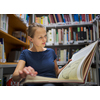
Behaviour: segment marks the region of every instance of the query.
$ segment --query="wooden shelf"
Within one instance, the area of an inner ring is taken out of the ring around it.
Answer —
[[[22,46],[28,47],[30,46],[26,43],[20,40],[13,36],[9,34],[4,32],[5,31],[0,30],[0,38],[4,38],[4,42],[8,43]]]
[[[7,15],[9,18],[9,26],[17,30],[20,30],[26,32],[26,28],[27,28],[26,24],[22,22],[24,21],[20,20],[22,19],[13,14],[7,14]]]

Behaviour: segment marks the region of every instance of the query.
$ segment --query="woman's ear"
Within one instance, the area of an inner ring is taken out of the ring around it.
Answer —
[[[32,41],[32,39],[29,35],[28,38],[31,43]]]

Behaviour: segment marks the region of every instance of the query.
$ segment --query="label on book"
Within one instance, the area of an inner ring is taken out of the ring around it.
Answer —
[[[80,27],[79,28],[78,26],[77,31],[80,32]]]
[[[86,27],[84,27],[84,32],[86,32]]]

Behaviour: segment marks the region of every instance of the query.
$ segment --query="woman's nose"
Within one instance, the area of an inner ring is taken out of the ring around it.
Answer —
[[[44,37],[43,40],[43,42],[46,42],[46,37]]]

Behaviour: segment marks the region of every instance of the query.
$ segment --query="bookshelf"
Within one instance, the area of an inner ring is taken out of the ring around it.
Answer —
[[[51,24],[48,19],[48,24],[43,23],[45,24],[43,24],[45,28],[48,33],[48,30],[53,29],[51,28],[55,29],[59,29],[63,28],[65,29],[71,27],[73,27],[74,28],[83,26],[84,28],[84,26],[89,27],[93,27],[92,34],[93,32],[93,40],[91,41],[87,40],[87,42],[78,43],[78,41],[73,43],[65,44],[60,44],[56,45],[54,44],[50,45],[46,45],[46,47],[51,48],[53,48],[55,51],[55,48],[66,49],[64,48],[69,49],[70,53],[72,49],[81,48],[97,40],[98,34],[96,34],[100,31],[98,29],[100,28],[96,27],[99,25],[99,21],[97,21],[98,15],[90,14],[84,14],[86,15],[85,18],[87,19],[84,19],[84,18],[78,21],[76,19],[75,20],[73,15],[75,14],[68,14],[66,15],[72,16],[72,22],[70,19],[70,22],[67,22],[65,18],[65,22],[66,21],[65,23],[62,17],[62,14],[60,14],[62,19],[62,22],[56,22],[55,19],[55,18],[53,19],[55,22],[51,21],[53,22]],[[45,14],[33,14],[34,18],[33,16],[34,19],[31,21],[34,22],[41,23],[42,25],[41,21],[37,20],[36,21],[36,17],[40,17],[40,20],[43,15],[45,17],[46,15],[49,19],[50,17],[50,15],[54,15],[53,16],[56,14],[48,14],[49,15]],[[65,63],[60,64],[58,60],[58,65],[59,65],[63,66]],[[99,75],[95,76],[98,77],[98,76]],[[99,85],[98,82],[97,84]],[[64,13],[63,15],[65,15]],[[51,19],[52,21],[52,17]],[[97,64],[97,62],[95,63]],[[96,66],[97,69],[97,65]],[[89,17],[86,17],[87,16]],[[71,58],[71,55],[70,56]]]
[[[17,16],[18,15],[12,14],[7,14],[8,20],[8,32],[2,31],[4,30],[0,29],[0,38],[3,38],[4,40],[4,46],[6,57],[6,61],[5,63],[1,62],[0,63],[0,78],[2,81],[3,83],[3,75],[6,74],[12,74],[17,65],[17,62],[8,62],[7,58],[8,59],[9,52],[14,48],[19,47],[19,48],[24,47],[26,49],[28,49],[30,45],[29,41],[27,37],[27,30],[26,32],[27,26],[25,22],[24,22],[22,18]],[[21,40],[20,40],[12,35],[12,33],[15,31],[21,31],[25,33],[26,35],[26,40],[25,42]],[[25,14],[23,15],[28,15],[26,14]]]
[[[30,44],[27,38],[27,32],[26,32],[27,26],[23,21],[23,20],[14,14],[7,14],[7,15],[9,19],[8,24],[9,22],[8,27],[8,33],[4,32],[5,31],[0,30],[0,38],[4,38],[4,43],[6,55],[7,58],[8,56],[8,55],[12,48],[15,48],[17,46],[28,48],[29,48]],[[70,27],[86,26],[93,26],[93,31],[94,33],[95,25],[94,27],[95,20],[91,21],[93,22],[84,22],[76,23],[78,22],[71,23],[71,21],[68,25],[68,23],[61,22],[55,23],[51,23],[47,24],[47,23],[44,25],[46,29],[46,31],[47,31],[52,28],[56,29],[61,28],[65,28],[63,29]],[[60,45],[46,45],[46,47],[56,49],[54,48],[69,49],[70,53],[73,48],[75,49],[80,48],[81,48],[92,42],[88,42],[88,41],[85,43],[75,43],[75,42],[71,44],[65,44],[67,45],[60,44],[62,45],[58,44]],[[6,68],[15,68],[17,64],[18,63],[9,62],[11,63],[5,62],[7,63],[0,63],[0,77],[3,81],[3,72],[5,71],[2,71]],[[12,32],[14,31],[18,30],[16,31],[22,31],[26,33],[26,38],[26,42],[24,42],[20,40],[13,36],[12,37]],[[29,14],[29,24],[33,22],[35,22],[35,16],[39,17],[43,16],[47,16],[51,14],[32,14],[34,15]],[[64,66],[63,65],[66,63],[59,63],[58,61],[58,65]],[[32,21],[32,22],[30,21],[31,19]],[[71,58],[71,55],[70,56]]]
[[[96,76],[96,81],[99,86],[100,86],[100,14],[99,17],[96,18],[93,22],[94,32],[95,36],[95,40],[98,40],[99,44],[98,42],[98,47],[96,53],[96,60],[94,64],[94,69],[96,74],[95,78]]]

